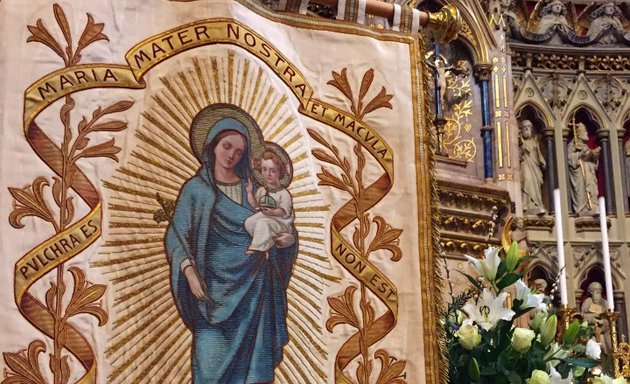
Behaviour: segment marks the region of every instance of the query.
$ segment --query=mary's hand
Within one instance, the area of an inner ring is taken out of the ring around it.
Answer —
[[[286,233],[286,232],[278,235],[274,237],[274,241],[276,246],[279,248],[285,248],[290,246],[294,244],[295,242],[295,236],[291,233]]]
[[[208,301],[211,299],[207,295],[199,278],[199,277],[195,271],[193,265],[184,268],[184,273],[188,281],[191,291],[195,297],[199,300],[204,301]]]

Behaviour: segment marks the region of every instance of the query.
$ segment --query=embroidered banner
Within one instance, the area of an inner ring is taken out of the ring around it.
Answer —
[[[26,7],[10,1],[1,3],[3,47],[12,53],[0,62],[3,88],[2,193],[0,236],[3,258],[2,322],[3,382],[68,383],[188,382],[205,383],[440,383],[441,361],[438,318],[440,282],[433,247],[430,136],[425,127],[423,48],[417,37],[403,33],[371,30],[357,25],[273,12],[281,7],[223,0],[180,3],[154,0],[148,4],[61,4],[38,1]]]

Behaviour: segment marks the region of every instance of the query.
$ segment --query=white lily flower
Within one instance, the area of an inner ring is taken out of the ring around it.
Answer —
[[[572,384],[573,382],[573,373],[574,372],[570,371],[568,377],[564,379],[562,377],[560,373],[556,371],[556,370],[553,366],[549,366],[550,384]]]
[[[587,342],[586,347],[586,356],[594,360],[599,360],[601,355],[601,348],[600,343],[596,342],[594,338],[592,338]]]
[[[523,301],[520,307],[521,309],[534,308],[541,310],[546,311],[546,306],[543,302],[544,296],[543,294],[533,294],[528,286],[524,283],[522,279],[520,279],[515,283],[516,289],[516,299]]]
[[[507,297],[507,292],[502,292],[496,298],[490,290],[486,288],[482,293],[476,304],[469,302],[464,305],[463,309],[474,322],[487,331],[495,327],[498,321],[502,319],[509,321],[511,320],[516,313],[510,309],[503,307]]]
[[[483,276],[487,281],[491,282],[495,280],[498,268],[500,261],[499,252],[499,248],[489,247],[484,251],[485,258],[482,260],[466,255],[465,256],[469,262],[475,269],[478,275]]]

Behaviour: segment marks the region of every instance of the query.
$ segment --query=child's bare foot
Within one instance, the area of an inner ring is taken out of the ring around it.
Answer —
[[[252,255],[257,252],[256,251],[256,250],[249,249],[244,253],[247,255]]]

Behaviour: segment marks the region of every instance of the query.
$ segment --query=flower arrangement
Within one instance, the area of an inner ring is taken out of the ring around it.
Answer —
[[[601,349],[593,337],[594,328],[575,319],[558,339],[558,319],[556,314],[548,310],[542,293],[538,293],[525,283],[519,268],[531,256],[519,257],[518,246],[514,241],[507,252],[491,247],[485,250],[485,259],[465,256],[479,276],[475,277],[464,273],[471,286],[461,294],[453,297],[444,318],[449,366],[449,380],[451,384],[475,383],[510,384],[563,384],[586,383],[591,369],[599,364]],[[627,382],[623,379],[612,379],[603,375],[592,381],[597,384],[607,383],[618,384]],[[524,328],[516,326],[517,320],[524,316],[529,320],[529,326]],[[508,295],[512,300],[509,306]]]

